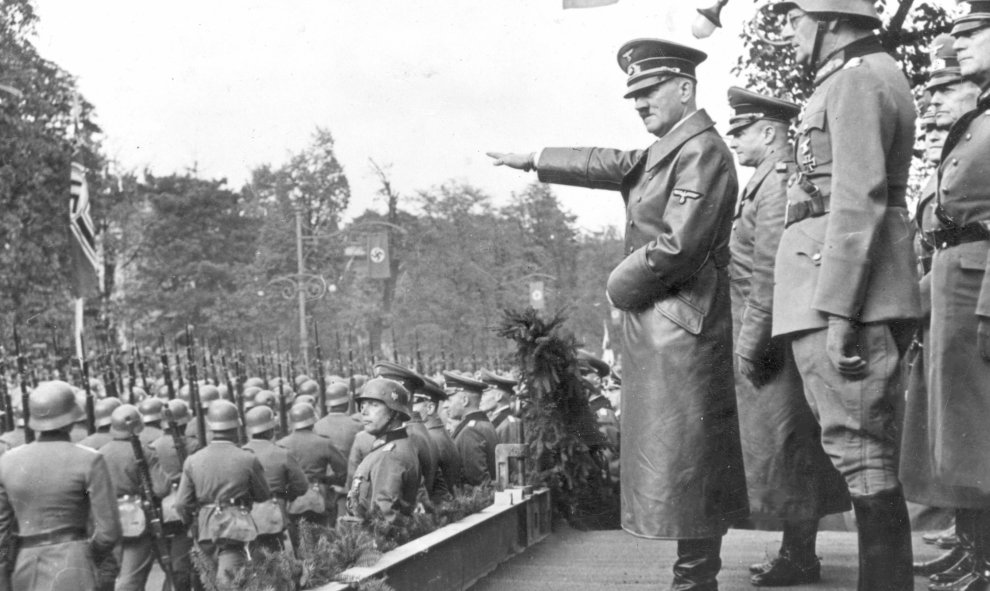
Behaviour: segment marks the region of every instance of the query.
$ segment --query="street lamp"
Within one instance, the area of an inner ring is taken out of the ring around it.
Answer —
[[[710,37],[714,32],[716,28],[721,28],[720,15],[722,8],[727,4],[728,0],[717,0],[715,4],[707,8],[701,9],[697,9],[698,15],[692,25],[692,33],[695,38],[700,39],[704,39]]]

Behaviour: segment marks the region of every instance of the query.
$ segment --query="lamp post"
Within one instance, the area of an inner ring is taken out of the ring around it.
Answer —
[[[300,351],[303,359],[304,367],[309,368],[308,351],[308,334],[306,318],[306,292],[302,289],[297,289],[299,316],[300,346]],[[294,208],[295,212],[296,225],[297,259],[297,275],[302,278],[305,274],[305,270],[302,235],[302,222],[303,208],[297,203]]]

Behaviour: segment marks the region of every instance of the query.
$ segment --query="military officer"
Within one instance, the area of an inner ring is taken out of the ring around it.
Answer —
[[[132,526],[134,515],[144,515],[141,503],[141,478],[134,450],[130,441],[132,433],[139,435],[143,428],[142,415],[134,405],[123,404],[112,411],[110,432],[112,439],[101,447],[99,451],[105,458],[122,518],[123,539],[121,545],[120,571],[114,591],[143,591],[153,564],[153,547],[154,541],[146,523],[140,521],[140,527]],[[144,454],[149,467],[156,500],[162,498],[168,491],[168,484],[158,465],[157,458],[152,448],[145,445]]]
[[[786,182],[795,169],[788,131],[800,109],[799,105],[732,86],[727,95],[733,114],[728,126],[729,146],[736,153],[739,165],[756,168],[736,205],[730,249],[733,255],[729,267],[736,362],[736,388],[739,405],[740,426],[751,514],[756,518],[783,524],[783,540],[778,554],[766,563],[753,566],[752,583],[757,586],[787,586],[815,582],[820,579],[820,562],[815,550],[819,518],[850,508],[846,484],[821,447],[819,428],[803,394],[803,385],[788,351],[780,342],[771,340],[774,262],[783,226],[786,201]]]
[[[917,230],[916,251],[919,256],[921,277],[919,288],[922,295],[922,323],[916,334],[916,344],[909,355],[908,387],[901,450],[900,476],[907,500],[931,507],[956,507],[956,496],[967,493],[965,488],[941,486],[933,476],[929,436],[929,400],[927,388],[927,370],[932,365],[925,360],[931,317],[931,263],[934,246],[925,237],[938,228],[934,214],[937,174],[933,173],[924,185],[915,209],[915,223]],[[925,161],[937,167],[941,159],[941,151],[950,126],[964,113],[975,108],[979,88],[972,82],[962,78],[951,35],[940,35],[932,43],[932,68],[925,89],[932,97],[922,117],[922,127]],[[947,571],[967,555],[967,549],[958,544],[945,554],[933,560],[914,564],[915,575],[934,575]],[[964,527],[965,546],[972,545]],[[967,574],[965,569],[959,575]]]
[[[303,495],[289,503],[288,510],[291,517],[296,520],[304,519],[321,525],[330,525],[336,522],[336,494],[331,487],[333,476],[347,473],[347,459],[336,449],[331,441],[314,433],[313,428],[317,421],[315,411],[311,405],[301,403],[293,405],[289,412],[288,420],[293,432],[277,441],[278,445],[288,450],[296,460],[309,481],[310,489]]]
[[[387,521],[398,515],[410,515],[417,506],[417,492],[420,486],[421,474],[416,451],[407,435],[404,424],[410,417],[409,394],[403,386],[397,382],[382,378],[376,378],[367,382],[356,400],[360,407],[364,430],[375,438],[373,446],[357,468],[350,485],[347,500],[350,515],[364,519],[378,511]]]
[[[69,443],[68,432],[80,413],[71,386],[63,381],[41,382],[31,393],[29,400],[29,426],[38,436],[33,443],[12,449],[0,456],[0,547],[9,548],[16,537],[19,550],[15,558],[6,553],[0,566],[0,588],[16,591],[92,591],[114,579],[117,570],[113,550],[122,536],[112,481],[103,456],[93,450]]]
[[[487,370],[482,370],[479,377],[489,388],[485,391],[480,409],[486,411],[494,427],[500,443],[524,443],[523,423],[514,413],[511,405],[514,389],[518,382],[512,378],[496,374]]]
[[[619,191],[626,208],[625,258],[610,275],[606,288],[612,304],[624,312],[622,322],[624,398],[621,420],[623,450],[621,460],[622,528],[646,538],[678,539],[678,557],[674,567],[674,586],[679,589],[713,589],[720,566],[721,539],[731,522],[746,516],[748,509],[733,382],[728,266],[731,220],[738,187],[732,156],[707,113],[696,105],[696,69],[708,56],[691,47],[656,39],[637,39],[622,45],[617,56],[620,68],[628,75],[625,98],[630,98],[647,131],[658,138],[648,149],[627,151],[597,148],[547,148],[538,153],[518,155],[490,153],[497,164],[528,170],[536,168],[540,181]]]
[[[216,586],[220,589],[234,591],[233,579],[247,560],[246,546],[256,538],[257,531],[250,516],[251,503],[267,501],[272,497],[260,462],[251,452],[238,448],[236,444],[240,422],[237,406],[227,400],[213,400],[204,417],[213,437],[209,444],[187,459],[184,465],[175,505],[176,510],[187,525],[195,525],[195,538],[207,555],[212,555],[217,562]]]
[[[305,494],[310,488],[308,481],[298,462],[289,450],[273,442],[278,424],[274,411],[266,406],[260,406],[250,410],[245,414],[246,431],[251,439],[242,447],[253,452],[261,464],[272,496],[268,501],[254,504],[252,508],[252,516],[259,531],[258,537],[253,546],[267,548],[273,552],[283,549],[283,535],[289,524],[286,504]]]
[[[482,394],[486,387],[485,383],[462,374],[451,371],[443,371],[447,399],[444,403],[451,418],[460,421],[451,436],[461,458],[462,478],[465,484],[476,486],[494,479],[496,475],[495,456],[495,447],[499,442],[495,428],[486,414],[479,407]]]
[[[436,490],[438,495],[452,492],[462,484],[462,463],[460,455],[442,419],[437,415],[442,402],[446,400],[448,394],[433,380],[424,376],[424,386],[414,394],[414,401],[413,410],[424,417],[428,434],[434,442],[438,450],[438,473],[443,485],[443,490]]]
[[[113,438],[110,432],[112,411],[122,404],[120,400],[114,397],[108,397],[97,401],[94,407],[94,412],[96,432],[80,441],[79,444],[97,450]]]
[[[901,356],[908,346],[920,306],[906,195],[914,135],[915,109],[907,78],[873,32],[881,23],[872,0],[787,0],[772,6],[785,17],[783,36],[794,48],[796,60],[814,75],[815,90],[804,107],[796,140],[797,171],[788,182],[785,226],[775,262],[772,333],[788,340],[812,410],[821,425],[823,447],[848,484],[858,524],[860,565],[859,589],[911,589],[911,542],[906,505],[897,475],[897,429],[894,412],[902,395],[898,388]]]
[[[990,276],[986,270],[990,240],[990,171],[986,165],[990,144],[990,1],[961,2],[951,29],[961,77],[973,82],[980,90],[976,108],[964,113],[952,126],[944,146],[939,170],[935,212],[939,227],[927,235],[935,249],[931,271],[931,317],[928,402],[928,437],[934,484],[955,491],[946,506],[956,508],[956,531],[962,545],[969,547],[972,556],[970,573],[942,588],[980,590],[990,588],[990,453],[990,432],[985,428],[990,418]]]
[[[428,495],[435,495],[434,491],[439,451],[435,443],[429,436],[422,417],[417,412],[412,411],[406,429],[410,440],[417,451],[420,468],[423,473],[423,484]],[[374,366],[373,371],[376,376],[399,382],[410,395],[423,387],[423,377],[413,371],[394,363],[386,362],[379,362]]]

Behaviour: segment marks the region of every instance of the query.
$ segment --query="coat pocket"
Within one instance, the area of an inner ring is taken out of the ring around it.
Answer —
[[[683,284],[670,296],[658,301],[654,305],[655,310],[691,334],[698,335],[702,330],[704,321],[710,310],[715,297],[718,280],[718,271],[712,262],[707,262],[700,271],[688,281]]]

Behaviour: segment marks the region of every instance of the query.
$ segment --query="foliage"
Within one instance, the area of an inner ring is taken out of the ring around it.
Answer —
[[[545,319],[531,309],[523,312],[506,310],[499,331],[500,335],[515,342],[517,347],[515,362],[520,369],[520,379],[527,401],[522,418],[526,425],[526,436],[535,470],[535,484],[550,488],[556,512],[569,519],[617,512],[618,501],[606,475],[608,467],[604,454],[608,444],[598,429],[597,422],[588,404],[592,386],[581,376],[577,355],[578,343],[572,334],[563,328],[564,316],[559,312]]]

